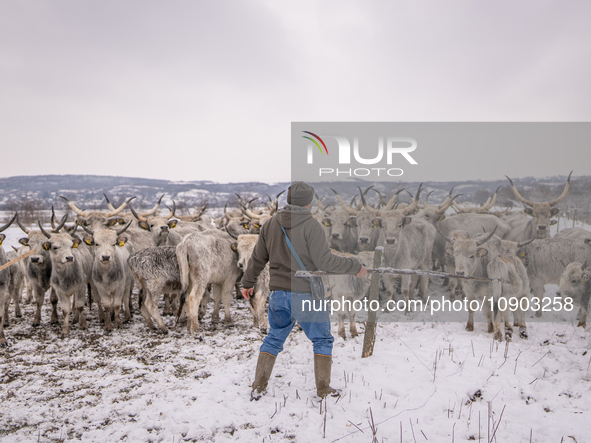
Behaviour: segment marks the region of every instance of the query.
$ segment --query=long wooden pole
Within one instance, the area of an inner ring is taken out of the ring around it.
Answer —
[[[477,277],[466,275],[460,275],[434,271],[405,269],[383,268],[380,267],[367,269],[368,274],[385,274],[406,275],[410,275],[443,277],[481,281],[484,282],[496,282],[509,283],[511,282],[495,278]],[[322,271],[306,271],[300,270],[295,272],[295,277],[308,278],[313,276],[334,275],[343,275],[341,274],[335,274]]]
[[[375,342],[375,335],[377,323],[377,312],[371,308],[368,313],[368,318],[366,324],[364,336],[364,341],[362,351],[362,358],[370,357],[373,353]],[[371,274],[371,278],[369,294],[369,300],[370,306],[374,300],[379,302],[379,285],[381,277],[381,273],[375,273]],[[374,269],[381,267],[382,256],[384,248],[380,246],[375,248],[374,261]]]
[[[0,271],[1,271],[9,267],[27,257],[31,255],[37,251],[35,250],[31,250],[26,253],[15,258],[1,266],[0,267]]]

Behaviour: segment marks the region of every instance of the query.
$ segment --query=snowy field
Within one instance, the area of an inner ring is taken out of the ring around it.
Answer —
[[[528,321],[529,339],[515,338],[510,344],[494,342],[478,314],[474,332],[464,331],[465,319],[461,322],[420,321],[420,314],[410,314],[410,321],[378,324],[374,356],[361,360],[364,325],[358,325],[361,336],[344,340],[336,335],[332,385],[343,390],[343,396],[320,402],[315,394],[312,347],[302,331],[293,331],[277,361],[267,395],[257,402],[248,401],[262,335],[253,329],[250,311],[243,300],[233,300],[234,326],[210,324],[211,304],[200,337],[188,335],[184,326],[174,329],[173,318],[165,319],[172,332],[165,336],[149,331],[137,311],[132,322],[105,336],[94,310],[87,314],[89,330],[81,331],[74,325],[68,338],[62,338],[59,326],[49,326],[50,307],[46,298],[40,328],[31,328],[34,305],[24,305],[24,317],[15,320],[10,306],[10,326],[4,330],[11,347],[0,349],[0,442],[86,441],[91,442],[179,442],[183,441],[248,442],[372,442],[374,428],[377,442],[443,442],[488,441],[489,434],[494,442],[591,442],[591,328],[578,328],[573,321],[547,323]],[[448,294],[438,281],[433,281],[429,293],[438,296]],[[10,228],[5,249],[22,235]],[[557,287],[548,285],[546,295],[553,296]]]

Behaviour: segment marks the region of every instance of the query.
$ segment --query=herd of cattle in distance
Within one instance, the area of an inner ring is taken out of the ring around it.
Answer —
[[[15,317],[22,316],[20,305],[23,292],[28,303],[33,297],[37,307],[32,324],[39,327],[45,295],[49,291],[52,324],[59,324],[57,303],[63,312],[62,334],[70,333],[70,311],[81,330],[86,328],[85,309],[92,310],[94,302],[106,333],[132,318],[132,294],[135,285],[139,290],[139,308],[148,328],[168,332],[158,309],[159,298],[164,295],[164,315],[177,315],[177,321],[185,322],[189,332],[198,332],[211,292],[214,300],[213,321],[219,321],[220,303],[224,302],[224,321],[231,322],[232,293],[249,261],[261,227],[277,210],[280,193],[262,209],[253,207],[253,201],[240,201],[240,210],[224,211],[222,218],[214,218],[205,212],[207,204],[193,215],[176,217],[174,204],[167,215],[158,216],[161,199],[148,212],[135,212],[131,198],[115,209],[105,194],[108,211],[84,211],[63,197],[75,215],[74,224],[67,224],[68,212],[59,221],[52,210],[51,229],[39,221],[36,227],[24,227],[16,213],[0,232],[16,222],[26,236],[19,240],[21,246],[7,253],[0,246],[0,265],[29,252],[28,257],[0,272],[0,346],[7,346],[3,328],[9,324],[9,304],[13,301]],[[458,205],[452,189],[441,204],[429,204],[429,194],[420,203],[421,185],[409,204],[398,201],[401,189],[388,199],[372,187],[359,191],[359,204],[356,197],[349,204],[333,189],[341,207],[324,207],[318,195],[312,213],[324,230],[327,242],[336,254],[356,257],[367,267],[372,267],[376,246],[384,246],[382,266],[401,269],[424,270],[440,269],[452,274],[501,279],[495,283],[449,278],[450,298],[454,300],[459,285],[467,300],[493,300],[497,308],[501,299],[543,298],[545,284],[559,284],[558,296],[571,297],[579,310],[579,326],[585,327],[591,287],[591,232],[579,228],[565,229],[551,238],[549,228],[559,211],[555,206],[567,196],[570,184],[570,174],[562,194],[552,201],[536,202],[525,199],[509,178],[516,198],[526,206],[524,212],[490,211],[496,202],[497,192],[480,208]],[[524,304],[518,303],[511,322],[509,310],[491,309],[488,303],[483,304],[489,331],[498,340],[511,339],[514,324],[523,338],[527,338]],[[424,300],[428,295],[429,275],[382,275],[385,295],[389,301],[401,293],[407,303],[417,290]],[[371,277],[324,276],[328,297],[356,301],[366,297]],[[254,327],[265,331],[268,325],[266,306],[269,293],[269,266],[258,277],[251,303]],[[343,311],[339,313],[338,335],[346,337],[344,321],[348,315],[351,335],[356,337],[355,313],[344,305]],[[467,330],[474,330],[473,312],[468,308]],[[375,192],[376,204],[368,204],[369,191]],[[0,233],[0,245],[6,236]]]

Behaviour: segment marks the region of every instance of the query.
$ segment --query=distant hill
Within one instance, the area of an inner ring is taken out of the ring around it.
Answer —
[[[115,206],[132,196],[137,196],[133,207],[142,208],[151,207],[161,195],[165,194],[164,203],[170,205],[174,199],[180,215],[187,212],[192,208],[208,203],[210,208],[222,208],[227,202],[230,207],[237,205],[236,193],[247,199],[258,197],[267,202],[266,194],[272,197],[287,188],[288,183],[269,184],[256,182],[222,184],[209,181],[180,182],[154,179],[87,175],[43,175],[39,176],[18,176],[0,179],[0,210],[10,212],[18,210],[25,216],[28,211],[48,210],[52,205],[62,212],[67,207],[59,197],[63,195],[84,209],[106,209],[103,193],[107,194]],[[507,180],[492,181],[470,181],[426,182],[422,185],[427,192],[433,191],[430,202],[441,202],[453,186],[455,194],[462,194],[458,201],[474,205],[482,204],[500,186],[497,206],[502,207],[512,205],[519,209],[523,205],[516,200]],[[548,200],[557,197],[562,190],[566,179],[565,175],[556,177],[516,179],[515,183],[524,197],[536,201]],[[562,211],[576,207],[580,218],[588,220],[591,207],[591,176],[572,177],[569,195],[559,206]],[[364,189],[371,185],[361,180],[348,180],[336,183],[317,183],[313,184],[325,204],[338,204],[331,189],[335,187],[347,202],[358,193],[358,186]],[[415,194],[419,183],[401,182],[379,183],[374,186],[386,197],[391,196],[396,189],[404,188]],[[377,193],[371,192],[367,195],[370,201],[376,201]],[[402,199],[410,200],[408,194],[402,193]],[[285,193],[279,203],[285,204]]]

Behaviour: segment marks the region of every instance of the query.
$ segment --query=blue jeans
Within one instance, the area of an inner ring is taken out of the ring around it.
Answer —
[[[270,329],[261,346],[260,351],[276,356],[283,350],[283,345],[294,325],[296,320],[299,322],[307,337],[312,341],[314,353],[328,356],[332,355],[332,351],[334,339],[330,330],[330,320],[328,311],[314,312],[302,312],[302,302],[312,301],[312,295],[308,293],[285,291],[271,291],[269,298],[268,320]]]

